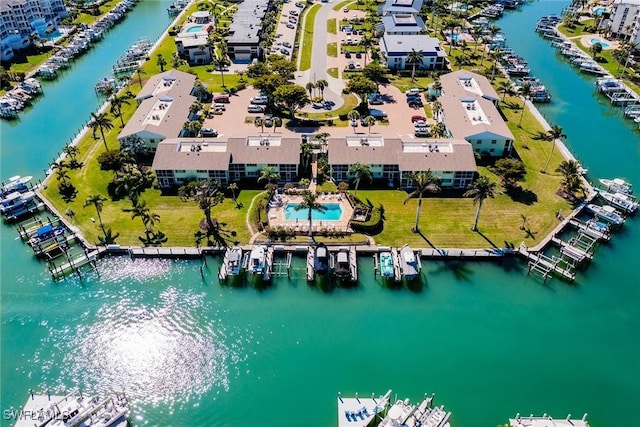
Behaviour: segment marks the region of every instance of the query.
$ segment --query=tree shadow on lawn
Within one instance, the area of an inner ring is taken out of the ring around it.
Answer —
[[[476,230],[476,233],[482,237],[485,240],[495,249],[499,249],[492,241],[479,230]]]
[[[505,190],[505,194],[506,194],[515,202],[521,203],[527,205],[531,205],[537,202],[538,198],[536,193],[528,189],[523,188],[519,186],[510,187]]]

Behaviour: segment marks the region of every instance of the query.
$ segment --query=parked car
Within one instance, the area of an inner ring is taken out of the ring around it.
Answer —
[[[383,100],[380,96],[376,95],[374,95],[369,97],[369,104],[374,105],[381,105],[385,102]]]
[[[348,13],[349,12],[349,8],[348,7],[344,7],[343,10],[344,13]]]
[[[426,117],[419,115],[414,115],[411,117],[411,121],[414,123],[420,121],[425,121],[426,123]]]
[[[284,55],[289,55],[290,53],[289,49],[283,48],[279,50],[281,51],[280,52]]]
[[[361,52],[357,52],[355,57],[358,59],[361,59],[362,58],[362,54]]]
[[[225,104],[223,103],[214,103],[212,106],[213,109],[216,109],[224,111],[226,110]]]
[[[283,46],[287,48],[292,48],[292,47],[291,43],[285,41],[285,42],[282,43]]]
[[[296,15],[296,16],[300,13],[296,10],[293,10],[289,11],[290,16],[291,15]]]
[[[303,8],[305,7],[303,3],[299,2],[297,2],[296,1],[295,6],[299,8]]]
[[[266,107],[262,105],[251,104],[247,107],[247,111],[250,113],[263,113],[266,111]]]
[[[215,71],[229,71],[229,67],[226,65],[222,66],[221,68],[221,66],[217,66],[215,67]]]
[[[427,127],[428,125],[428,123],[424,120],[418,120],[414,122],[414,126],[417,127]]]
[[[228,94],[218,94],[220,95],[215,95],[213,98],[214,103],[229,103],[230,101],[230,99]]]
[[[346,59],[350,59],[351,58],[351,54],[350,51],[345,51],[345,55],[344,53]]]
[[[297,23],[297,18],[294,16],[289,16],[289,19],[288,19],[290,23]]]
[[[262,105],[267,104],[268,100],[269,99],[265,96],[255,96],[257,97],[252,97],[250,100],[251,103],[254,104]]]
[[[430,134],[431,133],[429,128],[427,127],[415,127],[414,130],[414,135],[417,136],[429,136]]]
[[[356,69],[361,69],[361,65],[360,63],[356,63],[355,66]]]
[[[369,115],[370,115],[377,119],[378,120],[385,119],[388,117],[386,112],[382,110],[378,109],[370,109]]]
[[[218,132],[215,129],[211,128],[201,128],[200,133],[201,137],[216,137],[218,136]]]
[[[296,28],[295,25],[291,24],[292,23],[288,23],[287,22],[286,27],[290,29],[294,29]]]
[[[412,88],[408,90],[404,93],[408,96],[419,96],[420,94],[420,89],[416,88]]]

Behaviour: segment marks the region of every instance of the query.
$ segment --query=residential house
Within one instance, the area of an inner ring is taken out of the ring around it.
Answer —
[[[416,185],[412,178],[414,173],[429,170],[441,179],[441,187],[446,188],[462,189],[472,182],[477,169],[474,155],[470,145],[465,140],[445,139],[406,140],[396,137],[387,138],[379,136],[348,136],[344,138],[329,138],[328,143],[328,160],[332,178],[337,182],[353,179],[349,171],[349,166],[357,162],[370,166],[373,179],[386,181],[391,187],[412,188]]]
[[[440,76],[440,81],[442,85],[441,95],[439,99],[443,108],[438,117],[445,125],[451,137],[468,141],[473,146],[473,151],[479,155],[498,156],[508,155],[513,148],[514,136],[508,128],[498,109],[499,97],[486,77],[464,70],[460,70]]]
[[[190,74],[175,70],[170,70],[151,77],[139,93],[137,97],[138,106],[134,114],[122,130],[118,136],[119,142],[128,138],[135,138],[141,140],[150,151],[154,152],[161,141],[165,139],[178,137],[182,131],[184,123],[188,120],[190,106],[196,101],[196,97],[191,95],[196,77]]]
[[[227,38],[227,51],[228,55],[233,61],[240,62],[250,62],[252,59],[261,57],[261,51],[260,44],[262,32],[262,21],[268,9],[269,0],[246,0],[238,4],[238,8],[233,17],[233,21],[229,28],[229,34]]]
[[[159,144],[154,157],[152,168],[156,173],[160,187],[164,189],[181,185],[190,180],[215,179],[224,184],[245,180],[256,181],[262,169],[273,166],[283,182],[290,182],[297,179],[300,160],[300,138],[270,135],[268,136],[252,136],[223,139],[196,139],[178,138],[166,139]]]
[[[424,0],[386,0],[382,8],[383,12],[383,15],[400,14],[413,14],[415,15],[419,14]]]
[[[180,57],[186,59],[190,64],[195,65],[209,64],[212,61],[211,50],[209,46],[209,36],[207,30],[200,30],[202,31],[182,32],[177,35],[174,40],[177,52]]]
[[[0,5],[0,52],[2,61],[10,60],[14,55],[14,50],[20,50],[29,47],[31,43],[29,37],[32,33],[43,37],[47,32],[54,31],[58,26],[61,20],[69,15],[63,0],[1,0]]]
[[[380,49],[386,59],[388,69],[410,69],[414,66],[411,62],[407,62],[408,55],[413,51],[422,52],[422,61],[416,65],[416,69],[444,69],[446,64],[446,54],[440,46],[438,39],[427,35],[417,34],[410,35],[385,33],[380,40]]]
[[[414,35],[419,34],[425,30],[425,25],[423,20],[418,15],[410,14],[389,14],[382,17],[382,21],[385,33],[391,35]]]

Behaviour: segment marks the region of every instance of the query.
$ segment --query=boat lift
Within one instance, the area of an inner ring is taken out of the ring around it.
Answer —
[[[394,282],[399,283],[402,279],[399,257],[399,253],[397,248],[379,247],[380,252],[390,252],[392,257],[392,261],[394,270]],[[379,254],[377,253],[373,255],[373,264],[374,276],[375,278],[380,271],[380,267]]]
[[[290,277],[291,266],[292,262],[292,253],[287,250],[284,260],[280,259],[274,261],[274,254],[275,250],[284,251],[284,248],[278,247],[274,248],[270,247],[267,251],[266,261],[267,265],[267,270],[265,270],[265,280],[269,280],[266,275],[266,271],[270,271],[271,275],[276,276],[285,276]]]

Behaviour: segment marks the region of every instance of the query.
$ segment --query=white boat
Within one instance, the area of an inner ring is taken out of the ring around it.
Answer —
[[[410,280],[414,279],[420,274],[420,268],[416,256],[414,252],[408,245],[404,245],[400,251],[400,263],[402,275],[405,279]]]
[[[249,259],[248,272],[252,274],[261,275],[264,273],[266,262],[266,250],[264,246],[260,245],[255,247],[251,250]]]
[[[602,75],[608,74],[608,72],[604,70],[598,65],[594,63],[587,62],[583,62],[580,66],[580,71],[591,73],[591,74]]]
[[[633,185],[620,178],[615,178],[613,179],[599,179],[599,182],[606,187],[607,191],[612,191],[625,194],[633,194],[632,186]]]
[[[608,223],[601,222],[594,218],[594,219],[589,220],[586,222],[586,226],[590,229],[606,235],[610,232],[610,228]]]
[[[25,207],[29,204],[34,201],[36,195],[33,191],[29,191],[22,193],[16,191],[9,194],[4,198],[0,200],[0,213],[8,215],[15,211],[19,210],[20,208]]]
[[[601,206],[593,204],[588,204],[587,209],[598,217],[607,221],[615,225],[619,226],[623,224],[625,220],[618,212],[614,207],[607,205]]]
[[[637,211],[638,207],[638,203],[633,197],[629,195],[616,192],[617,193],[612,193],[596,188],[595,190],[606,200],[613,206],[623,211],[624,213],[633,214]]]
[[[383,278],[394,278],[395,274],[395,271],[393,263],[393,258],[392,253],[388,251],[380,252],[379,261],[380,259],[380,273]]]
[[[27,184],[32,180],[32,176],[27,176],[23,177],[19,176],[14,176],[1,183],[0,191],[0,195],[4,196],[16,191],[23,192],[28,190]]]

